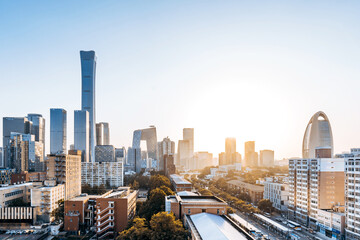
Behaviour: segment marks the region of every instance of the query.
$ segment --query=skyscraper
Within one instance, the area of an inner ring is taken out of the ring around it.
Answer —
[[[236,139],[234,138],[226,138],[225,141],[225,148],[226,160],[226,164],[235,164],[236,143]]]
[[[3,153],[4,153],[2,166],[6,168],[10,166],[10,158],[8,157],[8,153],[7,151],[12,131],[13,132],[24,133],[28,133],[26,130],[26,124],[28,121],[28,119],[24,117],[4,117],[3,120]]]
[[[79,110],[75,110],[74,113],[74,149],[82,151],[82,162],[89,162],[89,115],[88,111]]]
[[[302,150],[303,158],[313,158],[320,157],[315,154],[316,149],[322,149],[321,153],[327,152],[328,157],[332,157],[333,153],[333,139],[331,127],[330,123],[328,118],[324,112],[319,111],[313,115],[308,124],[306,128],[303,140],[303,148]]]
[[[96,125],[95,91],[96,66],[96,56],[94,51],[80,51],[81,63],[82,88],[82,110],[85,110],[89,112],[89,126],[90,132],[89,136],[90,156],[90,161],[95,162],[95,152],[96,130],[95,123]]]
[[[57,154],[66,153],[67,147],[67,114],[66,110],[62,109],[50,109],[50,154]]]
[[[106,122],[102,122],[102,123],[104,127],[104,136],[103,134],[104,141],[104,145],[110,145],[110,134],[109,123]]]
[[[183,131],[183,140],[179,140],[178,147],[178,151],[177,158],[178,158],[177,163],[180,167],[181,166],[186,169],[190,169],[190,166],[193,166],[194,154],[194,129],[192,128],[184,128]]]
[[[244,161],[245,159],[244,165],[248,167],[254,166],[258,166],[258,154],[259,153],[255,152],[255,141],[247,141],[249,142],[245,142],[245,152]]]
[[[43,156],[45,156],[45,120],[42,116],[41,114],[36,114],[32,113],[27,115],[27,119],[32,122],[32,127],[29,133],[35,135],[35,141],[42,143],[43,147]]]
[[[170,140],[169,136],[168,138],[164,138],[163,141],[159,142],[158,141],[158,145],[159,165],[158,166],[160,171],[163,170],[165,170],[165,166],[164,157],[166,155],[170,155],[174,156],[175,154],[175,142]]]

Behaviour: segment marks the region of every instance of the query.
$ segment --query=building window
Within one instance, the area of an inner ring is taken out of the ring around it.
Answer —
[[[188,209],[188,214],[191,214],[191,209]]]
[[[202,209],[203,214],[205,211],[206,213],[206,209]]]
[[[219,216],[220,211],[221,210],[217,209],[217,213]]]

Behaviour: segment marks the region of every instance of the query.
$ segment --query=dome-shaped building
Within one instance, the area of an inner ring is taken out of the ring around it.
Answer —
[[[313,115],[308,124],[304,134],[302,152],[303,158],[310,158],[329,157],[333,157],[333,139],[331,127],[329,120],[325,113],[320,111]]]

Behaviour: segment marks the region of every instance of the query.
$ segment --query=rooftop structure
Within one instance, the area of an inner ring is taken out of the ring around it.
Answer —
[[[170,174],[170,180],[176,192],[183,191],[191,191],[192,187],[192,184],[181,176],[176,174],[172,174],[171,176]]]

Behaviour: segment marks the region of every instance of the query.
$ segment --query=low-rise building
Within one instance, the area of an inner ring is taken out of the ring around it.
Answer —
[[[34,186],[36,184],[32,183],[25,183],[23,184],[13,185],[2,187],[0,187],[0,208],[9,206],[11,204],[17,201],[21,201],[25,203],[30,203],[31,201],[31,190]]]
[[[239,180],[232,180],[227,182],[229,187],[232,188],[237,189],[241,192],[243,193],[247,193],[250,197],[252,202],[255,203],[256,203],[262,199],[263,199],[264,191],[264,186],[260,185],[249,184]]]
[[[89,184],[91,187],[96,186],[104,185],[110,187],[118,187],[123,186],[124,180],[124,176],[123,160],[121,159],[117,162],[81,162],[81,185]]]
[[[111,239],[116,237],[118,233],[125,229],[128,223],[135,215],[136,207],[137,191],[130,190],[130,187],[121,187],[115,190],[112,190],[102,195],[90,195],[84,194],[69,200],[65,201],[64,231],[75,233],[81,230],[85,230],[87,228],[95,227],[96,234],[98,239]]]
[[[64,200],[65,196],[65,185],[63,184],[56,185],[55,181],[45,181],[45,186],[41,186],[35,187],[31,190],[31,207],[38,207],[37,216],[37,220],[44,222],[50,222],[54,219],[51,216],[52,211],[58,208],[58,203],[60,200]]]
[[[288,184],[283,183],[273,182],[266,181],[265,183],[264,181],[264,199],[268,199],[273,203],[273,207],[279,211],[283,212],[289,210],[287,209],[289,197],[289,188]]]
[[[25,171],[20,173],[15,173],[11,175],[11,184],[16,184],[30,182],[42,182],[46,180],[46,172],[29,172]]]
[[[170,174],[170,179],[171,183],[173,186],[176,192],[183,191],[191,191],[192,189],[192,184],[183,177],[176,174],[172,174],[171,176]]]
[[[319,232],[327,237],[334,239],[344,239],[345,231],[345,215],[344,213],[335,211],[331,209],[320,209],[322,210],[318,210],[317,221],[318,228]]]
[[[181,196],[177,194],[175,195],[165,197],[165,211],[169,213],[173,212],[176,217],[182,219],[185,215],[189,215],[201,213],[210,213],[218,215],[222,215],[226,214],[228,204],[219,198],[215,196],[194,196],[186,194]]]

